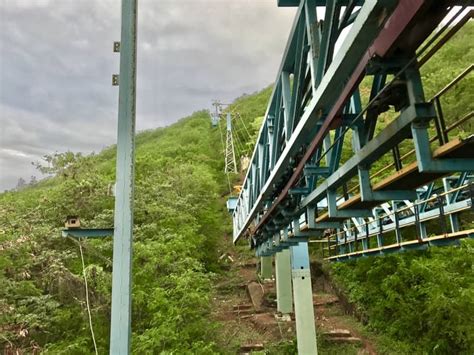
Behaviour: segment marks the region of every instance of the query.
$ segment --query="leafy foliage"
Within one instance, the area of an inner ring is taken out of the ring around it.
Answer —
[[[215,349],[212,341],[214,325],[209,321],[210,305],[209,301],[213,272],[218,272],[215,243],[227,225],[228,217],[219,197],[223,192],[223,164],[218,133],[210,129],[209,118],[206,112],[198,112],[168,128],[143,132],[137,136],[134,249],[133,316],[133,351],[137,353],[183,352],[200,353],[212,353]],[[113,225],[113,198],[110,192],[115,170],[115,150],[113,146],[98,155],[85,156],[71,153],[57,153],[45,157],[46,164],[36,164],[41,171],[55,176],[20,191],[0,194],[0,266],[3,271],[0,278],[1,342],[4,349],[30,351],[41,349],[60,354],[88,353],[93,350],[85,309],[85,298],[81,264],[76,243],[60,237],[60,231],[66,215],[80,215],[83,226],[92,227],[109,227]],[[100,353],[108,350],[110,308],[112,243],[110,239],[82,241],[85,250],[94,328]]]
[[[448,354],[461,353],[472,354],[474,350],[474,323],[471,318],[474,313],[474,265],[473,242],[469,240],[462,242],[460,247],[448,248],[433,248],[427,252],[408,253],[401,255],[366,258],[353,262],[330,265],[334,276],[339,285],[347,294],[349,298],[367,318],[371,328],[403,343],[412,350],[391,351],[398,353],[425,353]],[[421,70],[427,100],[431,98],[473,62],[474,58],[474,44],[469,40],[474,34],[474,25],[468,22]],[[442,105],[447,127],[474,109],[471,91],[474,77],[472,72],[442,97]],[[473,134],[472,120],[464,123],[450,133],[450,138]],[[392,163],[391,152],[375,163],[373,167],[374,172]],[[391,113],[381,117],[377,130],[381,130],[395,116]],[[472,222],[472,214],[465,213],[461,222],[467,229]],[[369,93],[369,82],[362,82],[361,92],[366,101]],[[413,147],[408,139],[400,147],[403,154]],[[347,160],[350,146],[346,144],[344,152]],[[393,169],[387,171],[386,175],[393,174]],[[432,129],[432,135],[436,132]]]
[[[438,354],[457,353],[472,353],[474,349],[474,324],[471,319],[474,312],[474,276],[472,272],[474,265],[474,243],[468,239],[462,243],[460,248],[431,248],[428,252],[410,253],[399,255],[361,259],[356,262],[334,264],[331,269],[336,280],[348,294],[351,301],[359,306],[361,311],[367,316],[371,328],[412,345],[413,350]]]

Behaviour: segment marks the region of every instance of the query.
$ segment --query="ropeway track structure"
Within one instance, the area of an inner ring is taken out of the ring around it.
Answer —
[[[234,243],[246,237],[258,256],[262,257],[262,275],[271,275],[272,259],[274,255],[278,312],[295,312],[298,350],[302,354],[317,354],[308,249],[308,242],[322,243],[327,260],[336,261],[458,243],[460,238],[474,236],[472,225],[474,193],[474,137],[472,127],[472,109],[459,117],[448,117],[442,103],[444,97],[472,75],[473,65],[459,69],[459,75],[431,98],[425,97],[420,68],[473,17],[472,1],[377,0],[365,1],[339,0],[278,0],[278,6],[297,6],[297,12],[251,161],[233,215]],[[368,83],[370,89],[367,95],[360,89]],[[459,219],[467,215],[468,224]]]

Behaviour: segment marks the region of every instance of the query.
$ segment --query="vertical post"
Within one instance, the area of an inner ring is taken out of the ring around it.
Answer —
[[[354,235],[353,252],[357,252],[358,250],[358,243],[357,245],[358,239],[358,233],[359,233],[358,229],[358,225],[356,224],[355,223],[354,230]],[[359,223],[360,223],[360,221],[356,222]]]
[[[395,223],[395,231],[397,244],[401,245],[400,244],[402,240],[401,237],[401,231],[399,227],[399,219],[397,202],[396,201],[392,201],[392,209],[394,213]]]
[[[291,281],[291,264],[290,249],[285,249],[280,252],[276,253],[275,258],[276,290],[277,288],[277,311],[283,314],[288,314],[292,312],[293,308],[292,288]]]
[[[449,140],[447,132],[442,108],[439,96],[436,96],[434,101],[436,110],[435,125],[437,132],[440,145],[442,145],[446,144]]]
[[[368,249],[370,245],[369,234],[370,234],[369,223],[369,219],[366,223],[365,221],[365,237],[362,241],[363,251],[364,249],[364,251]]]
[[[451,231],[454,233],[459,231],[460,228],[458,216],[457,214],[453,213],[449,214],[449,219],[451,227]],[[444,191],[447,192],[450,190],[450,186],[447,178],[443,178],[443,181]],[[448,206],[452,203],[456,200],[452,201],[451,198],[451,194],[447,193],[445,197],[447,206]]]
[[[272,279],[273,272],[272,267],[272,257],[270,256],[262,256],[261,259],[261,266],[260,275],[263,280],[267,280]]]
[[[308,242],[301,242],[297,245],[291,247],[292,279],[296,322],[297,344],[298,354],[317,354],[316,334],[314,314],[310,267],[309,261]]]
[[[377,214],[378,220],[378,225],[379,229],[377,235],[377,244],[379,248],[383,247],[383,224],[382,217]]]
[[[110,354],[128,354],[130,350],[131,326],[131,284],[132,250],[134,182],[134,146],[135,124],[136,90],[136,47],[137,25],[137,0],[122,0],[122,18],[120,58],[119,93],[118,126],[116,176],[116,195],[115,204],[113,254],[112,300],[111,323]]]

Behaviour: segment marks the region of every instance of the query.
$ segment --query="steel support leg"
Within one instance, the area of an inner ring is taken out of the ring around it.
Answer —
[[[451,232],[454,233],[458,232],[460,230],[460,226],[459,221],[458,214],[454,214],[454,213],[449,215],[449,219],[451,228]]]
[[[268,280],[272,279],[273,273],[272,257],[270,256],[264,256],[266,257],[261,257],[261,262],[260,277],[264,280]]]
[[[292,279],[295,310],[297,342],[298,355],[312,355],[317,354],[316,334],[314,313],[309,259],[308,246],[308,242],[302,242],[295,246],[291,246]]]
[[[458,232],[460,229],[458,214],[451,213],[453,214],[449,214],[449,219],[452,233]],[[450,187],[449,186],[448,181],[445,177],[443,180],[443,184],[445,192],[449,191]],[[449,205],[451,204],[451,195],[453,194],[448,194],[445,196],[446,200],[446,204]]]
[[[426,223],[422,222],[421,224],[420,222],[419,228],[419,232],[422,239],[424,239],[428,237],[427,229],[426,227]]]
[[[136,105],[136,46],[137,24],[137,0],[122,0],[122,20],[120,58],[118,129],[116,175],[116,191],[114,225],[115,225],[113,244],[113,266],[112,291],[110,354],[128,354],[130,350],[131,328],[131,278],[132,254],[134,163],[135,109]]]
[[[291,264],[290,249],[285,249],[280,252],[276,253],[275,260],[276,287],[277,291],[277,311],[283,314],[290,314],[293,310],[292,283],[291,285]]]

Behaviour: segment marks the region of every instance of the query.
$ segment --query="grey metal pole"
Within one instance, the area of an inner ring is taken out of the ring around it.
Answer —
[[[110,354],[128,354],[130,350],[131,328],[131,289],[132,249],[134,182],[134,147],[136,104],[136,75],[137,37],[137,0],[122,0],[122,19],[120,53],[119,95],[116,182],[116,193],[115,204],[113,254],[112,300],[111,323]]]

